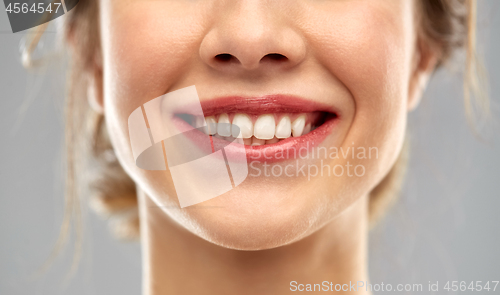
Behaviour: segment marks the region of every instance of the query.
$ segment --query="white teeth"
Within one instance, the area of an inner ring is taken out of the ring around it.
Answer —
[[[217,132],[217,122],[213,116],[208,116],[210,117],[206,117],[205,119],[207,126],[209,136],[210,135],[215,135]]]
[[[224,137],[228,137],[231,136],[231,126],[228,115],[225,113],[224,113],[219,116],[219,118],[217,128],[217,134]]]
[[[238,126],[234,124],[232,124],[231,127],[231,138],[238,138],[238,137],[242,138],[242,135],[241,135],[239,126]]]
[[[242,138],[251,138],[253,135],[253,125],[251,120],[249,116],[245,114],[235,114],[234,118],[233,119],[233,125],[237,125],[239,128],[241,132]],[[238,133],[235,127],[232,130],[232,136],[234,137],[238,137]]]
[[[276,125],[274,114],[266,114],[259,116],[254,125],[249,115],[241,113],[235,114],[231,125],[231,122],[227,113],[219,114],[218,123],[215,116],[209,116],[204,119],[207,125],[204,131],[205,133],[221,139],[233,139],[237,137],[243,138],[244,144],[255,146],[267,144],[273,144],[290,137],[290,136],[297,137],[307,134],[315,129],[309,121],[306,125],[306,114],[300,114],[292,123],[288,114],[285,114]],[[195,118],[193,124],[196,128],[202,126],[202,118]]]
[[[253,137],[252,142],[251,146],[252,145],[253,146],[257,146],[264,145],[265,144],[265,140],[260,139]]]
[[[274,116],[273,114],[266,114],[260,116],[255,123],[254,130],[254,136],[259,139],[261,139],[268,140],[273,138],[275,134],[275,130],[276,128]]]
[[[311,124],[309,123],[307,123],[303,130],[302,135],[305,135],[308,134],[311,130],[312,132],[311,128]]]
[[[283,139],[287,138],[291,136],[291,122],[289,116],[285,116],[281,118],[276,128],[275,134],[276,138]]]
[[[302,135],[304,129],[306,116],[304,115],[300,115],[297,119],[296,118],[292,124],[292,131],[293,137],[298,137]]]

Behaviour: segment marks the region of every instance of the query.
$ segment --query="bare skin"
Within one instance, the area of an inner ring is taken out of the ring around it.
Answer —
[[[290,293],[292,281],[302,284],[320,284],[324,281],[340,284],[368,280],[367,267],[368,205],[370,191],[383,180],[394,164],[404,142],[407,113],[416,107],[440,53],[420,37],[416,19],[417,9],[414,1],[386,0],[346,0],[321,1],[303,0],[179,1],[135,1],[101,0],[100,7],[101,56],[95,58],[95,94],[92,104],[105,115],[108,131],[118,159],[139,189],[144,269],[144,295],[173,294],[275,294]],[[252,177],[229,192],[194,207],[180,208],[169,171],[147,171],[136,167],[131,151],[127,120],[132,111],[153,98],[195,84],[202,102],[229,95],[256,97],[277,94],[295,95],[339,110],[341,116],[335,130],[322,141],[321,146],[341,148],[376,148],[378,157],[369,159],[328,158],[324,163],[332,166],[363,165],[363,176],[355,177],[344,175],[334,178],[328,176],[302,177]],[[232,58],[226,59],[216,58],[222,54]]]
[[[366,267],[367,251],[367,219],[358,217],[366,215],[367,198],[361,198],[333,221],[313,234],[293,244],[273,249],[257,251],[241,251],[224,248],[206,241],[192,234],[168,218],[148,197],[140,193],[140,216],[143,221],[141,242],[143,249],[143,286],[144,294],[282,294],[289,294],[292,280],[297,284],[322,284],[326,280],[329,288],[335,288],[336,284],[346,284],[344,288],[359,281],[368,282],[368,276]],[[370,294],[365,288],[360,288],[355,294]]]

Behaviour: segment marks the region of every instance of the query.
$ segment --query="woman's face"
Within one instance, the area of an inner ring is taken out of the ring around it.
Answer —
[[[216,244],[239,249],[263,249],[283,245],[305,237],[333,219],[357,200],[368,195],[390,170],[400,152],[404,138],[407,112],[414,103],[419,76],[414,2],[395,0],[202,0],[127,0],[101,0],[100,5],[104,110],[112,142],[120,161],[130,175],[164,213],[190,231]],[[249,139],[246,144],[265,143],[247,150],[275,152],[281,148],[307,147],[310,154],[268,162],[249,160],[249,175],[244,182],[227,193],[197,205],[180,209],[170,172],[142,170],[135,165],[131,150],[128,128],[128,116],[139,106],[166,93],[195,84],[202,105],[210,101],[216,106],[226,97],[243,97],[248,104],[216,107],[211,113],[217,121],[224,112],[232,121],[237,113],[251,121],[255,134],[259,119],[265,134],[288,115],[293,130],[284,119],[279,132],[297,131],[289,138],[276,143]],[[305,113],[305,129],[300,136],[301,122],[294,120]],[[276,119],[274,123],[259,118],[265,113]],[[317,128],[307,134],[308,122]]]

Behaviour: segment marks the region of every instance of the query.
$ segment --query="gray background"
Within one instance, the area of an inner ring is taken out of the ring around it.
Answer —
[[[140,248],[138,244],[118,242],[108,233],[107,223],[90,211],[85,214],[85,238],[82,261],[75,277],[69,281],[63,280],[69,269],[73,249],[68,246],[56,260],[54,266],[41,276],[33,276],[48,256],[57,237],[63,214],[62,149],[63,135],[62,104],[64,89],[64,62],[52,62],[48,70],[28,71],[21,67],[19,49],[24,33],[11,34],[6,12],[0,12],[0,271],[0,294],[140,294]],[[460,75],[441,70],[433,78],[418,110],[411,114],[409,124],[412,142],[412,156],[405,189],[400,201],[381,225],[372,231],[370,243],[370,272],[372,283],[422,283],[427,287],[428,281],[444,283],[448,280],[467,281],[500,280],[499,230],[500,220],[500,135],[498,123],[492,124],[483,142],[475,138],[465,119]],[[500,69],[500,0],[480,1],[479,12],[479,41],[490,79],[492,107],[497,123],[499,119]],[[52,29],[44,37],[44,46],[39,53],[50,52],[55,35]]]

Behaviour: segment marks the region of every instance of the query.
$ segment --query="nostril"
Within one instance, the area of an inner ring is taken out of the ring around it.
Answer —
[[[274,61],[284,61],[288,58],[287,57],[281,54],[275,53],[270,53],[272,54],[267,54],[263,59],[267,58]]]
[[[260,60],[261,64],[263,61],[264,63],[269,62],[273,63],[274,62],[284,62],[288,60],[288,58],[284,55],[277,53],[269,53],[262,57]],[[215,55],[214,60],[217,62],[228,64],[234,62],[240,63],[239,59],[235,56],[231,54],[227,53],[223,53]]]
[[[229,61],[231,60],[233,56],[230,54],[225,53],[223,54],[219,54],[215,56],[215,58],[216,60],[224,62]]]

